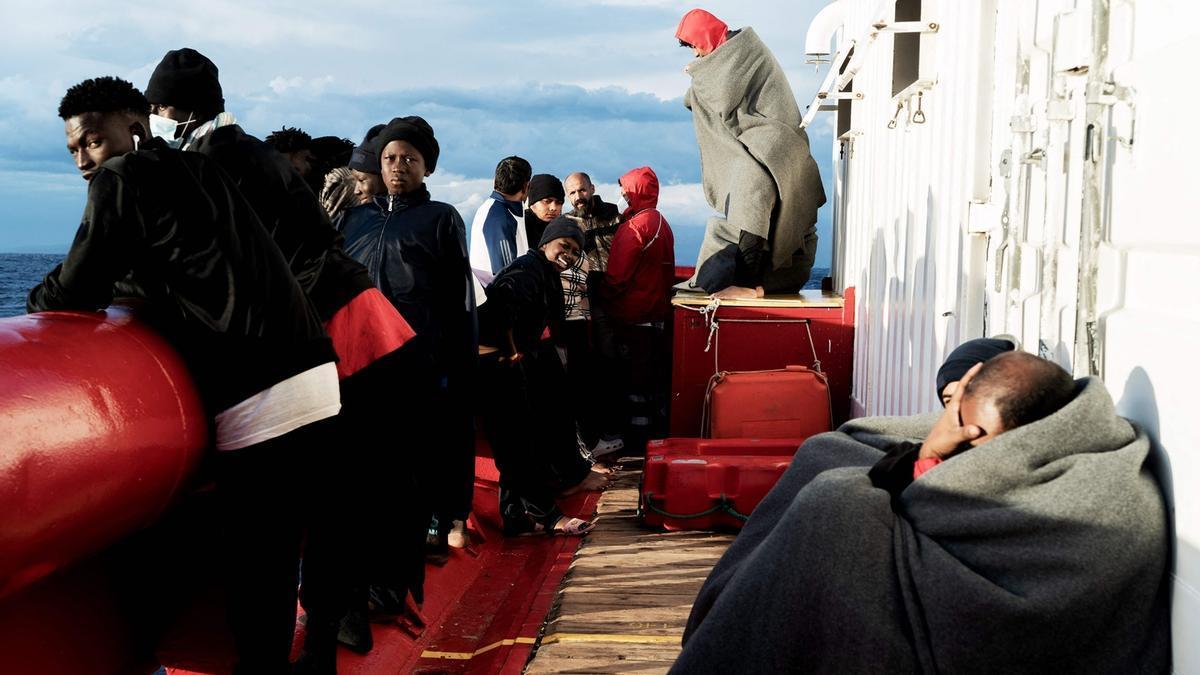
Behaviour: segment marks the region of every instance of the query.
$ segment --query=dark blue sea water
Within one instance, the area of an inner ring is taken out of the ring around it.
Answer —
[[[63,255],[0,253],[0,318],[24,314],[28,292],[34,286],[63,259]]]
[[[0,318],[24,314],[26,298],[30,289],[42,280],[45,275],[63,259],[63,255],[0,253]],[[830,271],[826,268],[814,268],[806,288],[819,288],[821,281]]]

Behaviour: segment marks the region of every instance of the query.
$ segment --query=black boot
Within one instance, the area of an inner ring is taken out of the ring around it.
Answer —
[[[337,636],[337,641],[352,651],[362,655],[369,653],[373,647],[373,638],[371,628],[365,611],[358,609],[354,609],[347,612],[340,621]]]

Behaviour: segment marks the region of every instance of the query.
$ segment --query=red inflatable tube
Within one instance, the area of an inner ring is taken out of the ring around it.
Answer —
[[[102,313],[51,312],[0,320],[0,599],[81,558],[94,553],[159,518],[196,468],[208,440],[206,418],[190,377],[181,360],[163,339],[131,317],[127,311],[117,309]]]

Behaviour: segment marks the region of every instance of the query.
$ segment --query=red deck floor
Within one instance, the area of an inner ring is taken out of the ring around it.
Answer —
[[[428,623],[417,639],[397,626],[373,624],[375,648],[363,657],[341,648],[337,670],[345,675],[372,675],[398,673],[520,673],[529,657],[558,587],[581,540],[577,537],[502,537],[498,509],[498,474],[491,459],[477,457],[473,545],[467,550],[451,549],[451,557],[444,567],[428,566],[423,614]],[[228,647],[198,656],[193,645],[180,645],[159,653],[172,675],[228,672]],[[586,492],[563,502],[564,511],[573,515],[591,515],[600,495]],[[302,640],[296,639],[296,652]]]

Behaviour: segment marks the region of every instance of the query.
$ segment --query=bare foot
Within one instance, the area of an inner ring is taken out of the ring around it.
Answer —
[[[578,484],[563,491],[560,496],[565,497],[573,495],[579,492],[588,491],[596,491],[603,490],[607,485],[609,481],[609,475],[600,471],[593,467],[585,478]]]

